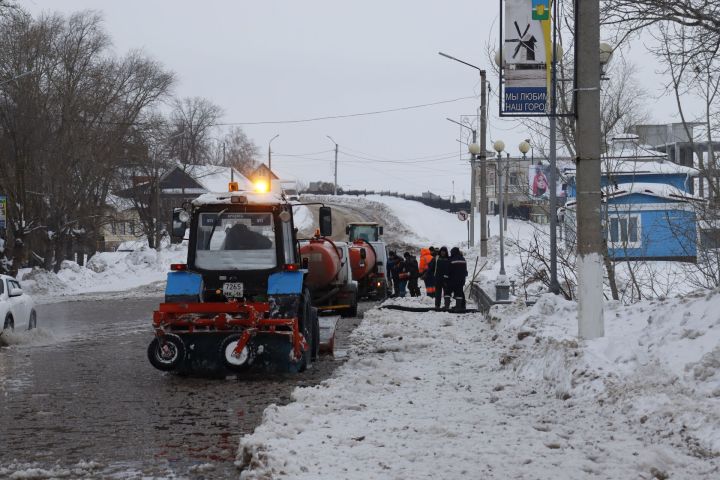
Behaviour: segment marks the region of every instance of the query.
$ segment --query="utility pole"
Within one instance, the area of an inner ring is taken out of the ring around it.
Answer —
[[[600,124],[600,31],[599,0],[584,0],[575,2],[576,24],[576,67],[577,83],[576,87],[577,103],[577,224],[578,320],[578,331],[580,338],[591,339],[604,336],[601,214],[601,192],[600,183],[601,175],[600,152],[601,143]]]
[[[480,230],[481,236],[481,257],[487,257],[487,223],[486,218],[487,210],[486,143],[487,113],[487,92],[486,71],[474,65],[449,55],[442,52],[438,52],[439,55],[463,64],[479,71],[481,80],[481,93],[480,146],[477,152],[471,152],[471,164],[472,168],[471,177],[472,182],[471,191],[471,202],[470,223],[471,235],[470,246],[474,246],[474,230],[476,203],[476,160],[479,155],[480,163],[480,181],[481,195],[480,218],[481,226]],[[475,144],[475,136],[472,143]]]
[[[337,195],[338,179],[337,180],[338,164],[338,144],[336,144],[335,146],[335,150],[334,171],[334,195]]]
[[[474,221],[476,205],[476,174],[475,161],[480,149],[477,143],[477,131],[465,124],[451,119],[452,118],[445,118],[449,121],[456,124],[465,129],[471,130],[472,134],[472,141],[468,148],[469,152],[471,155],[471,196],[470,203],[469,226],[469,232],[468,243],[471,248],[475,245],[474,238]]]
[[[272,170],[271,157],[271,145],[273,141],[281,135],[277,134],[269,141],[268,148],[268,168],[271,172]]]
[[[480,151],[479,155],[480,167],[480,193],[481,197],[480,202],[480,253],[481,257],[487,257],[487,245],[488,241],[487,222],[486,218],[487,212],[487,173],[486,175],[487,151],[486,145],[487,139],[486,135],[487,125],[487,93],[486,70],[480,70],[481,84],[481,101],[480,132]],[[473,183],[473,192],[474,190],[474,181]]]
[[[328,135],[325,136],[330,139],[335,145],[335,149],[334,150],[335,154],[334,167],[334,195],[337,195],[338,182],[337,179],[338,157],[338,153],[339,145],[335,142],[333,138]]]

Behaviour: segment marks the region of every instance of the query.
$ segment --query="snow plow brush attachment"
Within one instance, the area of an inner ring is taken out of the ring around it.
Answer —
[[[309,363],[312,353],[310,349],[312,330],[303,329],[301,319],[296,315],[285,318],[274,309],[272,313],[270,303],[258,302],[250,303],[225,302],[221,303],[162,303],[153,315],[153,327],[156,335],[148,347],[148,359],[153,366],[161,371],[193,372],[210,371],[218,373],[222,371],[237,372],[246,370],[258,359],[281,370],[304,371]],[[279,315],[271,318],[271,314]]]

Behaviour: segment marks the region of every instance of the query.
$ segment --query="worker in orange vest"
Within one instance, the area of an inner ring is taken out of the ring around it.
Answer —
[[[435,280],[434,275],[430,266],[433,261],[436,254],[435,248],[431,246],[432,247],[421,249],[420,268],[419,267],[420,277],[424,280],[426,292],[427,295],[434,298],[435,294]]]

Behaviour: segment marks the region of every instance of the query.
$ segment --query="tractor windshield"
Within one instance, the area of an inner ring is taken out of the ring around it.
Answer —
[[[275,232],[273,218],[271,213],[219,213],[201,213],[198,220],[196,246],[195,267],[206,270],[257,270],[274,268],[277,264],[277,257],[275,243]]]
[[[360,239],[370,242],[371,241],[377,241],[378,237],[377,233],[376,226],[372,225],[353,225],[350,227],[349,238],[350,242]]]

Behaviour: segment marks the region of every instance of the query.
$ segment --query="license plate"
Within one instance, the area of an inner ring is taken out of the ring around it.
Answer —
[[[233,283],[229,282],[223,284],[223,294],[227,297],[243,297],[244,288],[243,283]]]

